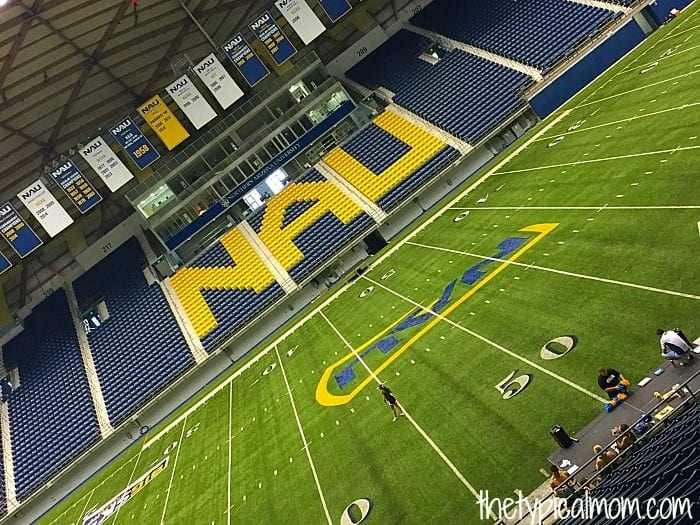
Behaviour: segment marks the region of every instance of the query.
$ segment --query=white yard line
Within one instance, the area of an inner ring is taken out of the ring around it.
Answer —
[[[668,295],[695,300],[700,300],[700,296],[659,288],[653,287],[622,281],[604,278],[545,267],[533,264],[526,264],[521,262],[485,256],[480,254],[435,246],[421,243],[409,242],[408,244],[415,246],[438,251],[470,256],[486,260],[548,272],[571,277],[605,283]]]
[[[126,487],[130,486],[134,478],[138,465],[141,455],[143,449],[140,449],[136,457],[136,461],[133,468],[128,481]],[[117,523],[118,517],[122,508],[121,505],[115,513],[113,523]]]
[[[497,343],[475,332],[419,303],[364,275],[360,277],[383,289],[408,303],[413,305],[454,327],[476,338],[498,350],[514,358],[572,388],[599,402],[606,402],[608,401],[575,383],[508,349]],[[501,261],[504,262],[512,262],[510,261]]]
[[[580,160],[573,162],[562,163],[512,170],[501,171],[494,174],[496,175],[515,174],[555,168],[581,165],[586,164],[604,162],[623,159],[674,153],[672,152],[700,149],[700,145],[692,145],[694,146],[677,147],[677,148],[630,154],[593,159]]]
[[[184,437],[187,418],[186,416],[183,422],[182,429],[178,443],[174,461],[172,467],[171,475],[166,493],[160,524],[163,525],[165,522],[165,516],[167,509],[170,494],[178,460],[180,450],[182,446],[182,441]]]
[[[502,210],[506,211],[529,210],[595,210],[597,211],[602,209],[607,210],[665,210],[688,209],[700,209],[700,205],[665,205],[657,206],[651,205],[649,206],[605,206],[601,208],[601,206],[485,206],[463,207],[453,207],[452,210],[461,211],[490,210]]]
[[[418,432],[445,463],[459,480],[476,499],[479,500],[479,494],[470,482],[464,476],[454,464],[438,446],[433,440],[410,415],[403,404],[397,402],[406,417]],[[377,384],[382,384],[379,378],[371,368],[367,364],[360,354],[349,342],[322,311],[320,315],[327,323],[349,350],[355,355],[356,359],[360,362]]]
[[[282,373],[298,428],[307,457],[315,482],[316,486],[324,511],[328,524],[332,525],[333,521],[331,518],[323,491],[321,487],[317,472],[312,458],[310,452],[309,445],[302,427],[294,399],[286,373],[283,362],[278,349],[276,345],[274,349],[277,356],[280,367]]]
[[[588,102],[583,102],[572,109],[577,109],[602,102],[642,90],[676,80],[700,73],[700,70],[695,70],[688,73],[686,73],[648,84],[619,93],[611,95]]]
[[[621,73],[629,72],[638,69],[651,66],[665,60],[672,58],[700,47],[700,44],[687,47],[685,47],[670,54],[665,56],[660,57],[653,61],[643,64],[629,67],[621,71]]]
[[[231,525],[231,484],[232,462],[232,396],[233,387],[231,382],[229,385],[229,406],[228,429],[228,463],[227,486],[227,524]]]
[[[147,448],[180,423],[184,417],[197,409],[222,390],[230,383],[252,367],[305,323],[316,315],[329,304],[334,301],[349,289],[355,282],[349,282],[341,287],[312,310],[255,356],[234,372],[210,392],[204,396],[176,419],[167,425],[153,437],[144,442],[143,448]],[[502,160],[453,199],[405,237],[400,240],[369,266],[367,272],[381,264],[411,239],[431,224],[492,176],[498,170],[527,148],[532,142],[536,140],[567,116],[571,110],[565,110]]]
[[[699,11],[696,10],[688,16],[683,18],[671,31],[670,34],[660,39],[641,53],[630,62],[627,67],[631,66],[637,63],[646,55],[656,49],[657,46],[668,39],[683,33],[688,30],[680,31],[677,30],[689,22]],[[579,107],[583,105],[587,105],[586,102],[609,84],[615,81],[617,77],[624,73],[627,68],[624,68],[612,76],[603,83],[600,87],[596,89],[584,99],[582,104],[575,107]],[[692,27],[687,30],[693,29]]]
[[[653,112],[646,113],[618,120],[578,129],[570,131],[563,132],[556,135],[550,135],[542,137],[537,141],[552,140],[562,136],[565,136],[609,126],[633,121],[669,112],[684,110],[688,108],[700,105],[700,102],[693,102]]]
[[[93,495],[97,488],[97,486],[92,489],[87,497],[87,501],[86,501],[80,514],[79,519],[82,520],[88,507]]]

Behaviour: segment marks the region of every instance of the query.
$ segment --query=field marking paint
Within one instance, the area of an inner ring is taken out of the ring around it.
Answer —
[[[559,137],[592,130],[613,125],[617,125],[623,123],[630,122],[635,120],[642,119],[652,116],[674,111],[678,111],[700,105],[700,102],[692,102],[694,103],[689,103],[678,106],[644,114],[604,123],[583,128],[580,128],[570,131],[563,132],[556,135],[545,136],[537,140],[536,142],[555,139]]]
[[[659,288],[642,285],[633,283],[577,273],[531,264],[525,264],[520,262],[490,257],[470,252],[462,251],[419,243],[409,242],[408,244],[423,248],[469,256],[491,261],[504,263],[511,265],[525,267],[547,272],[588,280],[648,291],[679,297],[695,300],[700,300],[700,296]]]
[[[656,49],[657,46],[666,40],[693,29],[693,27],[679,32],[679,29],[689,22],[698,12],[697,10],[685,17],[676,25],[672,28],[668,35],[660,39],[642,52],[629,63],[627,67],[637,63],[646,55]],[[609,78],[599,87],[592,91],[589,95],[584,98],[583,103],[585,103],[612,82],[613,82],[628,68],[624,68]],[[628,55],[627,55],[619,60],[624,60]],[[597,112],[599,108],[595,111]]]
[[[87,497],[87,500],[79,516],[79,520],[82,520],[85,515],[88,508],[90,502],[97,488],[97,486],[92,489]],[[128,487],[131,483],[129,481]]]
[[[162,525],[166,522],[164,520],[166,512],[173,481],[176,470],[177,463],[179,458],[179,453],[182,446],[182,441],[184,437],[186,425],[187,417],[185,417],[183,421],[182,430],[178,441],[178,445],[172,467],[171,475],[166,493],[160,524]]]
[[[139,462],[143,449],[140,449],[136,457],[136,461],[133,468],[126,486],[130,486],[134,478]],[[115,513],[113,523],[117,523],[118,517],[122,508],[124,508],[120,506]]]
[[[404,415],[418,432],[433,449],[459,480],[476,499],[480,499],[479,494],[473,486],[464,476],[454,464],[407,411],[404,405],[397,401]],[[383,384],[377,375],[367,364],[361,355],[349,342],[325,314],[321,311],[319,315],[323,318],[349,350],[354,354],[356,358],[363,366],[374,381],[378,384]]]
[[[338,365],[353,356],[349,354],[325,370],[317,387],[316,398],[319,403],[325,406],[334,406],[347,403],[362,391],[371,381],[371,377],[364,378],[351,392],[342,396],[330,396],[326,388],[334,369]],[[519,230],[521,232],[538,234],[530,239],[509,257],[510,260],[516,260],[530,250],[557,227],[557,223],[545,223],[527,226]],[[432,319],[423,327],[398,348],[393,349],[390,355],[376,368],[375,373],[380,373],[386,369],[424,335],[437,325],[440,320]],[[501,265],[483,277],[472,287],[448,306],[444,311],[445,315],[451,312],[485,286],[506,268],[505,263]],[[429,304],[422,313],[429,313],[437,301]],[[359,351],[365,350],[364,344]]]
[[[542,372],[560,382],[600,402],[607,402],[607,400],[569,380],[516,353],[489,339],[477,333],[446,317],[454,308],[446,308],[442,314],[429,309],[425,310],[435,317],[430,324],[436,324],[442,321],[476,338],[498,350]],[[422,305],[380,283],[377,283],[365,275],[360,277],[365,279],[384,289],[399,298],[417,307],[424,308]],[[420,332],[410,340],[418,339]],[[455,307],[462,303],[452,303]],[[522,263],[519,264],[526,266]]]
[[[280,354],[277,346],[275,344],[274,348],[287,390],[289,398],[296,421],[297,425],[314,479],[316,486],[324,511],[328,524],[332,525],[333,522],[330,515],[325,498],[312,457],[311,456],[309,446],[301,423],[292,392]]]
[[[146,449],[179,424],[186,415],[193,412],[226,387],[226,385],[254,366],[278,345],[294,333],[329,304],[333,302],[350,288],[355,282],[348,282],[327,298],[272,342],[199,400],[150,439],[144,441],[143,448]],[[368,266],[367,271],[374,269],[392,255],[411,239],[417,235],[465,197],[476,189],[504,166],[528,147],[536,140],[569,115],[572,110],[568,109],[563,111],[526,141],[455,197],[443,207],[391,247],[375,261]]]
[[[637,69],[650,66],[655,68],[654,64],[658,64],[660,61],[668,59],[695,49],[700,47],[700,44],[699,44],[688,47],[686,47],[681,50],[675,51],[667,55],[660,57],[652,62],[647,63],[627,68],[620,72],[623,73],[636,70]]]
[[[511,211],[528,210],[597,210],[665,210],[688,209],[700,209],[700,205],[693,205],[643,206],[577,206],[524,206],[502,206],[470,207],[453,207],[452,210],[459,211],[488,210],[507,210]]]
[[[502,175],[520,173],[570,166],[576,166],[586,164],[603,162],[622,159],[640,157],[657,155],[671,153],[677,151],[693,150],[700,149],[700,145],[695,145],[691,146],[679,147],[672,149],[660,150],[648,152],[637,153],[593,159],[579,160],[574,162],[570,162],[512,170],[503,171],[493,174],[496,175]]]
[[[666,79],[648,84],[622,92],[588,102],[583,102],[572,109],[576,109],[599,103],[635,92],[676,80],[700,73],[700,70],[696,70],[688,73],[667,78]]]
[[[231,382],[229,385],[229,407],[228,430],[228,463],[227,486],[227,525],[231,524],[231,477],[232,465],[232,396],[233,386]]]

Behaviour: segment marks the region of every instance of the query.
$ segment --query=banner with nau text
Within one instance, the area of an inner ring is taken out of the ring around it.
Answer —
[[[283,63],[296,53],[296,49],[276,23],[268,11],[266,12],[249,25],[250,28],[257,38],[261,41],[268,51],[277,65],[281,65]]]
[[[223,50],[249,85],[252,87],[269,74],[268,68],[251,48],[246,40],[240,32],[222,46]]]
[[[305,0],[276,0],[275,5],[283,16],[305,44],[307,45],[324,32],[326,28],[310,7]]]
[[[225,109],[229,107],[236,101],[243,97],[244,93],[213,53],[205,58],[194,67],[195,72],[205,84],[220,105]]]
[[[146,122],[161,140],[166,147],[171,150],[191,136],[184,127],[171,111],[159,95],[155,95],[149,100],[137,109]]]
[[[134,161],[136,165],[140,170],[144,170],[154,162],[160,158],[160,155],[129,116],[119,123],[111,128],[110,131],[114,138]]]
[[[9,202],[0,206],[0,234],[20,257],[25,257],[43,244],[41,240],[31,228],[27,225],[23,219]]]
[[[352,7],[347,0],[318,0],[321,6],[328,16],[333,23],[337,22],[341,17],[349,12],[352,8]]]
[[[178,106],[197,129],[201,128],[216,117],[218,115],[190,79],[185,74],[166,88],[167,92],[173,99]]]
[[[56,199],[53,194],[49,191],[41,180],[38,180],[17,194],[17,196],[23,204],[51,237],[54,237],[73,223],[73,220],[67,212]]]
[[[51,176],[82,214],[85,213],[103,200],[101,196],[72,161],[68,160],[50,171]]]
[[[133,175],[116,154],[107,144],[102,137],[99,136],[80,149],[80,154],[88,163],[108,187],[110,191],[114,193],[132,179]]]

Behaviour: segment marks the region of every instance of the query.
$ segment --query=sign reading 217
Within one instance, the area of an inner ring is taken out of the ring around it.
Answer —
[[[557,223],[546,223],[528,226],[519,230],[523,235],[507,237],[497,247],[498,253],[466,269],[459,279],[453,280],[446,285],[440,297],[426,308],[419,308],[398,319],[356,350],[364,362],[368,358],[373,364],[380,363],[373,369],[373,373],[378,375],[440,321],[440,317],[434,315],[446,316],[484,287],[511,264],[532,248],[557,227]],[[316,401],[324,406],[337,406],[347,404],[374,380],[366,373],[355,353],[351,351],[326,369],[323,374],[316,390]],[[415,332],[406,339],[406,333],[410,331]],[[464,293],[454,298],[466,286]],[[412,330],[421,327],[417,332]]]

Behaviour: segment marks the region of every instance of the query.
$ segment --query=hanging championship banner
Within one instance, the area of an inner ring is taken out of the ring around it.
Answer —
[[[118,124],[110,129],[110,131],[116,140],[132,158],[139,169],[143,170],[160,158],[159,154],[133,121],[128,116]]]
[[[72,161],[68,160],[50,172],[51,176],[78,209],[83,214],[102,201],[102,198],[92,185],[75,165]]]
[[[266,12],[257,19],[251,23],[249,27],[255,35],[265,46],[277,65],[280,65],[296,53],[296,49],[280,29],[268,11]]]
[[[226,109],[245,94],[239,87],[213,53],[212,53],[194,67],[195,72],[205,84],[221,106]]]
[[[114,193],[132,179],[133,175],[116,154],[106,143],[101,137],[97,137],[80,149],[81,156],[87,161],[90,166],[106,184],[110,191]]]
[[[161,140],[166,147],[171,150],[188,138],[190,135],[180,122],[172,113],[169,108],[158,95],[157,94],[137,109],[146,122]]]
[[[41,240],[19,215],[11,204],[8,202],[0,207],[0,233],[20,257],[24,257],[28,255],[43,244]]]
[[[166,88],[167,92],[173,99],[178,106],[197,129],[201,128],[206,124],[215,118],[217,114],[197,88],[185,74]]]
[[[245,38],[239,33],[222,46],[223,50],[249,85],[252,87],[269,74],[269,70],[258,56],[250,47]]]
[[[7,270],[12,267],[12,265],[9,261],[5,256],[5,255],[0,252],[0,274],[4,273]]]
[[[321,6],[328,16],[333,23],[337,22],[342,16],[349,12],[353,8],[347,0],[318,0]]]
[[[38,221],[40,224],[51,237],[54,237],[73,223],[73,220],[48,189],[41,180],[38,180],[17,194],[17,196],[23,204]]]
[[[283,16],[305,44],[307,45],[324,32],[326,28],[306,2],[305,0],[276,0],[275,5]]]

